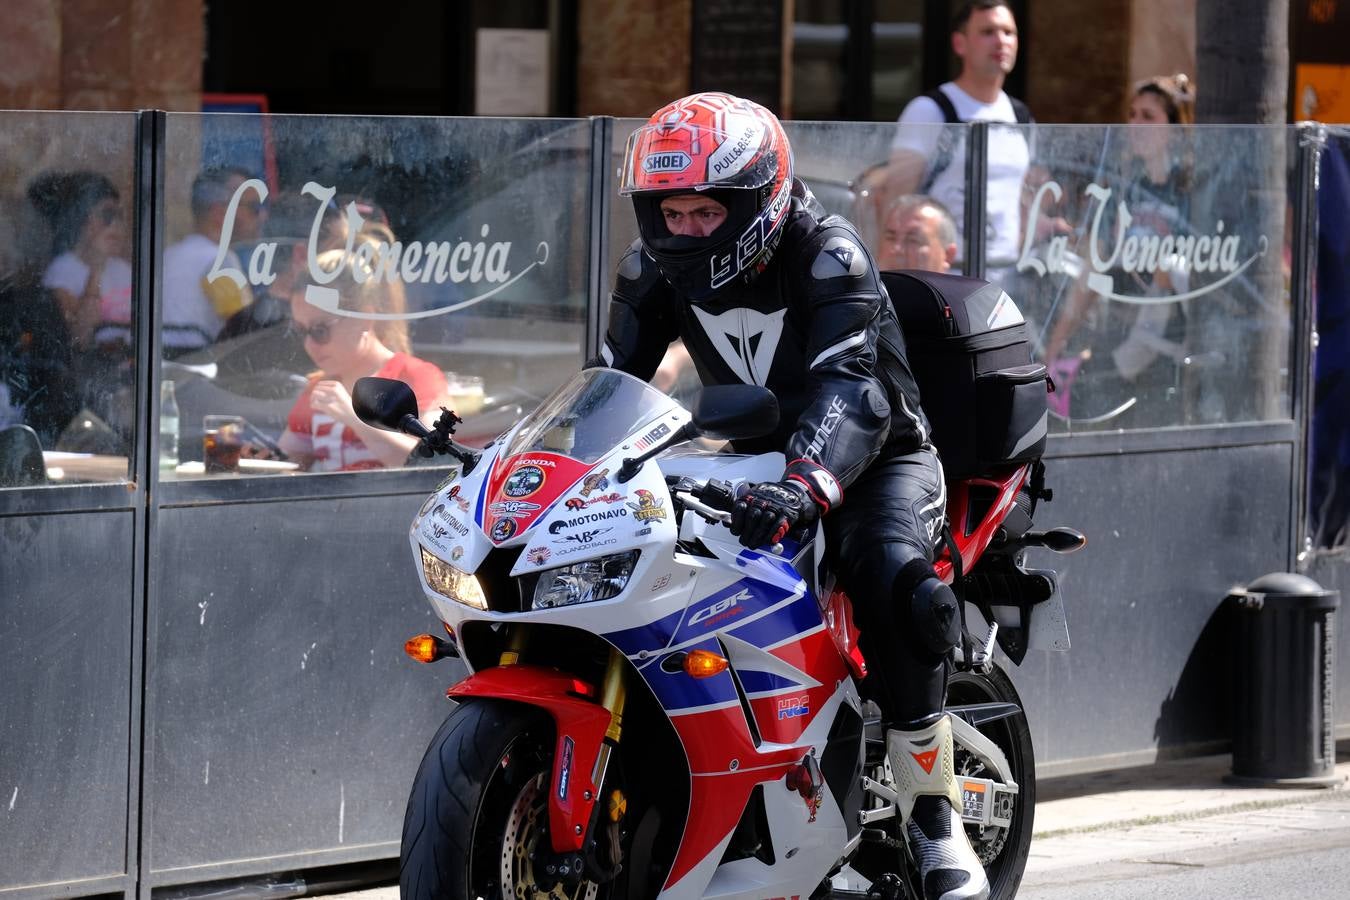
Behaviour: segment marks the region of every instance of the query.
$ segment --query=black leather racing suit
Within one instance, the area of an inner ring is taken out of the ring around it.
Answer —
[[[936,609],[914,589],[932,575],[931,560],[944,513],[945,487],[895,314],[873,262],[850,223],[838,217],[823,218],[808,191],[797,182],[783,238],[769,265],[751,283],[728,286],[708,300],[695,304],[679,296],[638,242],[626,253],[619,265],[600,362],[649,381],[670,342],[682,338],[704,384],[755,383],[774,391],[782,413],[776,434],[735,445],[738,452],[784,451],[788,462],[784,476],[803,482],[823,511],[828,545],[837,576],[852,600],[870,673],[868,688],[896,726],[927,721],[942,709],[946,654],[959,636],[959,618],[949,591],[946,609]]]

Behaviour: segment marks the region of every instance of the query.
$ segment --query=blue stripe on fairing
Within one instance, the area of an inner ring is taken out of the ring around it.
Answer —
[[[730,628],[728,633],[754,646],[764,649],[775,646],[820,626],[823,618],[813,595],[808,592],[789,604],[769,615],[743,625]]]
[[[803,688],[802,684],[794,680],[768,672],[752,671],[741,668],[736,673],[746,694],[750,695],[755,694],[783,690]]]
[[[491,473],[489,470],[480,481],[476,508],[474,516],[476,524],[482,529],[483,523],[483,515],[487,494],[489,493],[488,484]],[[495,465],[495,461],[490,465]]]
[[[603,637],[627,656],[633,656],[642,651],[655,652],[668,645],[684,614],[684,610],[679,610],[661,619],[636,627],[602,634]]]
[[[742,620],[784,600],[789,593],[774,585],[765,584],[755,579],[745,578],[707,597],[690,603],[685,623],[681,625],[675,635],[674,642],[679,644],[721,631],[726,631]],[[729,601],[730,605],[714,613],[713,609]],[[696,618],[700,620],[690,625],[688,620]]]
[[[694,678],[679,670],[674,673],[667,673],[658,662],[643,667],[640,671],[663,708],[670,712],[696,707],[727,703],[738,700],[735,685],[729,671],[705,678]],[[684,650],[704,649],[721,655],[723,651],[716,639],[710,638]]]

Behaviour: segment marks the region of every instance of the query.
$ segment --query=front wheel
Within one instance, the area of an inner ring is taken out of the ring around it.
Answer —
[[[988,876],[991,900],[1007,900],[1014,897],[1025,870],[1033,831],[1035,799],[1035,761],[1029,726],[1019,696],[1007,675],[995,665],[987,675],[976,672],[955,672],[948,683],[947,707],[991,703],[1015,704],[1019,710],[1015,715],[981,724],[978,730],[997,745],[1006,757],[1019,792],[1014,800],[1010,825],[1006,827],[966,825],[967,835]],[[981,761],[958,744],[953,754],[958,782],[963,776],[999,779],[996,773],[987,772]]]
[[[462,703],[447,718],[431,742],[417,772],[405,815],[400,858],[400,894],[402,898],[450,898],[454,900],[541,900],[545,897],[593,900],[601,893],[597,884],[585,880],[570,888],[557,884],[540,885],[532,859],[549,848],[547,798],[552,767],[553,725],[539,710],[505,701],[474,699]]]

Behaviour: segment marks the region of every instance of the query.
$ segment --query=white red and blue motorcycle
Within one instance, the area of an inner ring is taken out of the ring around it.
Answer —
[[[771,898],[920,896],[879,725],[869,709],[848,599],[831,585],[820,528],[761,551],[746,550],[725,526],[738,484],[779,478],[782,454],[747,456],[708,451],[707,441],[747,439],[772,432],[779,416],[772,393],[752,385],[706,388],[693,414],[647,384],[613,369],[584,370],[481,454],[453,442],[453,413],[429,430],[416,419],[416,399],[402,382],[363,378],[354,392],[358,411],[367,422],[419,435],[421,452],[454,454],[463,468],[423,504],[410,532],[421,583],[447,634],[417,636],[406,649],[421,662],[460,656],[470,674],[446,692],[457,704],[433,739],[416,776],[403,825],[400,883],[403,897],[500,898]],[[967,629],[948,691],[965,824],[998,898],[1013,897],[1028,858],[1034,807],[1034,760],[1028,725],[1012,683],[991,659],[996,641],[1017,662],[1028,648],[1067,649],[1067,629],[1053,573],[1023,568],[1023,548],[1075,549],[1083,538],[1066,528],[1033,533],[1031,514],[1044,491],[1038,463],[950,485],[951,538],[939,569],[967,599]]]

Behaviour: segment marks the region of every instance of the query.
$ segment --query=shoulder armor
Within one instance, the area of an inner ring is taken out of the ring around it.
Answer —
[[[805,268],[799,275],[807,282],[837,282],[826,290],[842,289],[851,292],[878,288],[876,269],[857,232],[847,220],[833,215],[815,223],[814,227],[803,237],[797,257]]]
[[[656,263],[644,250],[640,240],[635,240],[621,258],[616,271],[615,291],[625,296],[637,298],[650,293],[657,285],[663,281],[663,277]]]

